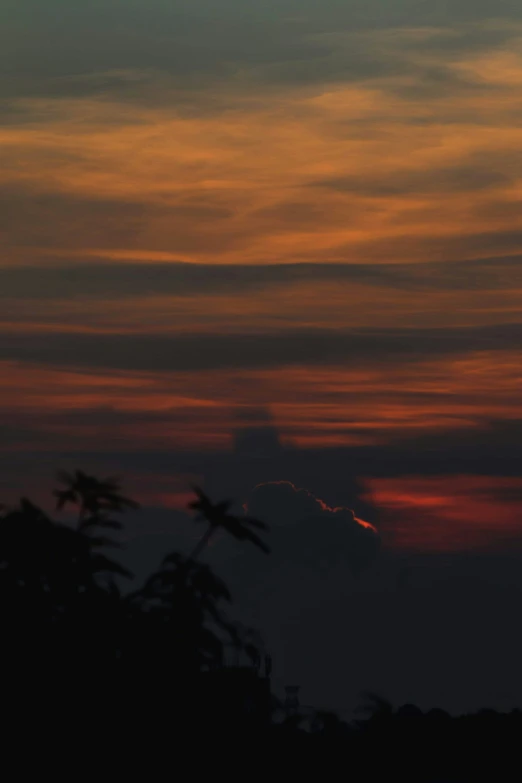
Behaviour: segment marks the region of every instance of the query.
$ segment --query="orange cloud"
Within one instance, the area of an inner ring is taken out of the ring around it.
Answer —
[[[366,78],[350,83],[321,83],[314,88],[291,86],[260,90],[255,98],[230,86],[229,109],[190,115],[165,102],[165,109],[91,98],[26,100],[23,106],[33,122],[9,125],[0,132],[0,141],[9,153],[0,182],[8,191],[33,197],[31,230],[22,224],[28,208],[10,223],[6,242],[18,256],[21,244],[45,258],[51,249],[120,258],[176,258],[195,262],[208,259],[230,263],[297,260],[328,257],[341,260],[406,258],[412,261],[440,258],[441,250],[431,248],[434,239],[462,241],[457,257],[466,255],[466,239],[480,231],[499,236],[495,252],[504,253],[501,235],[520,228],[519,212],[522,172],[519,160],[520,140],[515,114],[521,107],[519,88],[522,70],[516,34],[504,49],[465,56],[441,52],[428,55],[410,51],[411,75]],[[397,59],[407,57],[401,42],[442,34],[438,29],[390,31],[366,37],[369,48],[387,46]],[[425,57],[421,64],[440,68],[449,75],[448,89],[432,96],[415,94],[415,59]],[[45,198],[65,197],[62,206],[46,206]],[[485,86],[466,90],[466,78]],[[96,201],[105,205],[101,214],[93,208]],[[4,250],[3,263],[10,263],[10,251]],[[489,208],[496,203],[507,205],[500,211]],[[60,211],[69,218],[60,223]]]
[[[255,94],[239,79],[221,87],[219,103],[191,113],[167,98],[152,105],[117,97],[28,99],[14,103],[25,114],[0,130],[6,161],[0,173],[0,211],[3,215],[0,266],[40,266],[138,262],[243,265],[301,262],[387,265],[392,261],[425,267],[426,286],[395,287],[380,280],[295,280],[247,290],[195,291],[185,294],[140,290],[122,300],[115,289],[95,296],[53,297],[51,290],[2,302],[1,332],[12,334],[271,334],[294,327],[323,329],[406,328],[470,326],[520,322],[522,285],[513,283],[508,269],[496,290],[473,284],[437,287],[436,273],[424,263],[520,254],[522,242],[522,164],[520,132],[522,65],[518,27],[501,49],[457,53],[409,47],[412,41],[428,42],[459,31],[415,28],[366,33],[365,44],[411,62],[408,73],[304,84],[262,85]],[[268,408],[284,444],[308,447],[387,444],[400,437],[451,430],[469,431],[492,419],[522,419],[520,356],[508,345],[499,350],[477,351],[442,359],[419,358],[415,363],[345,362],[333,367],[282,366],[275,369],[185,372],[75,371],[20,362],[3,362],[0,411],[7,428],[18,426],[26,435],[3,446],[8,450],[92,449],[102,443],[144,451],[178,449],[227,449],[237,422],[235,411],[254,406]],[[409,490],[380,486],[382,504],[404,503],[401,509],[434,508],[431,490],[408,484]],[[452,503],[448,497],[436,509],[450,522]],[[439,86],[423,81],[428,68],[440,76]],[[466,503],[482,514],[468,485]],[[344,33],[335,39],[340,51],[348,41]],[[402,540],[415,541],[411,525]]]
[[[283,367],[275,369],[185,372],[87,372],[47,368],[24,363],[3,362],[0,410],[5,421],[30,427],[39,433],[40,449],[62,442],[77,449],[99,442],[100,436],[141,450],[176,448],[227,448],[232,442],[232,433],[238,424],[237,411],[267,407],[284,443],[307,447],[387,443],[404,436],[449,430],[471,430],[492,419],[503,420],[522,418],[520,395],[522,379],[518,352],[486,353],[404,365],[379,365],[350,369],[338,367]]]
[[[453,476],[381,478],[366,479],[366,484],[373,502],[378,506],[381,523],[379,528],[385,542],[395,548],[422,551],[469,551],[475,549],[500,547],[508,545],[519,537],[522,530],[520,518],[520,501],[522,497],[522,479],[490,476]]]

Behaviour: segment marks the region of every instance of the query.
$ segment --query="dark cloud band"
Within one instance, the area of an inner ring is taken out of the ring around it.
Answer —
[[[194,264],[180,262],[160,263],[150,262],[138,263],[94,261],[90,263],[72,261],[66,265],[44,266],[27,266],[0,268],[0,299],[116,299],[149,296],[235,295],[268,287],[311,282],[353,283],[404,290],[431,291],[512,289],[522,285],[522,255],[448,262],[415,264],[331,263],[301,263],[254,265]]]
[[[176,335],[154,334],[26,334],[3,335],[0,339],[0,359],[35,362],[55,365],[157,372],[257,368],[302,364],[317,365],[375,362],[405,362],[472,351],[515,350],[522,348],[522,324],[513,323],[484,327],[409,329],[309,330],[305,329],[267,334],[190,334]]]

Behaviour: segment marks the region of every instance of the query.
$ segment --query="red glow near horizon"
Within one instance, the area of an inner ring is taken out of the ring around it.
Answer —
[[[386,543],[393,548],[445,552],[469,550],[503,546],[519,537],[522,532],[521,503],[522,495],[522,479],[511,477],[461,475],[457,476],[433,476],[427,477],[411,476],[364,480],[369,492],[368,497],[377,506],[381,522],[380,530]]]

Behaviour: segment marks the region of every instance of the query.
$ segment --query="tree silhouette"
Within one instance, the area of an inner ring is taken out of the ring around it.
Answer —
[[[220,529],[224,530],[237,540],[244,541],[249,541],[264,552],[269,554],[270,548],[252,528],[264,531],[268,530],[268,525],[260,520],[246,515],[242,516],[233,515],[229,511],[232,505],[232,501],[225,501],[214,504],[198,486],[193,489],[198,499],[189,504],[189,508],[197,511],[196,521],[205,522],[208,526],[206,531],[191,554],[190,559],[195,560],[205,548],[213,535]]]
[[[80,530],[76,530],[51,520],[42,510],[23,497],[18,507],[4,511],[0,517],[0,577],[3,584],[10,583],[22,589],[37,590],[55,597],[62,596],[69,592],[76,594],[100,588],[106,575],[118,574],[128,576],[129,572],[118,563],[96,550],[101,542],[86,535]]]
[[[357,712],[361,714],[365,714],[369,716],[369,720],[376,724],[387,723],[390,721],[394,713],[392,703],[384,697],[372,691],[366,691],[361,694],[365,700],[364,703],[357,708]]]
[[[32,695],[51,687],[56,701],[69,692],[79,694],[81,688],[93,692],[94,677],[116,657],[115,634],[121,605],[118,592],[113,589],[114,575],[130,576],[126,569],[97,550],[96,542],[82,532],[52,520],[37,506],[23,498],[17,507],[3,511],[0,515],[0,624],[2,632],[1,656],[6,670],[11,673],[10,687],[19,692],[24,688],[32,689]],[[83,676],[78,680],[79,670]]]
[[[226,584],[208,566],[194,559],[219,527],[238,540],[246,540],[268,553],[268,547],[256,532],[267,526],[252,518],[232,515],[229,502],[213,504],[200,489],[192,506],[209,527],[195,552],[188,557],[175,552],[167,556],[141,588],[127,595],[116,588],[116,577],[131,576],[121,564],[106,555],[106,547],[118,545],[104,531],[121,529],[118,515],[139,505],[122,493],[117,479],[99,479],[79,470],[60,475],[61,487],[54,492],[57,510],[77,508],[75,524],[59,522],[25,498],[15,508],[0,508],[0,629],[3,635],[0,664],[5,675],[4,702],[23,719],[28,709],[36,716],[53,709],[60,712],[62,732],[75,725],[80,731],[92,731],[91,716],[96,715],[96,730],[109,737],[114,721],[121,727],[121,736],[144,737],[152,742],[159,736],[167,737],[169,728],[179,731],[190,725],[193,731],[214,725],[234,725],[238,730],[270,712],[254,705],[269,703],[266,680],[259,689],[260,643],[254,632],[230,620],[225,610],[232,600]],[[227,667],[225,653],[229,647],[249,658],[251,666]],[[167,725],[162,700],[170,705]]]
[[[99,479],[80,470],[70,473],[62,471],[57,475],[64,488],[54,490],[57,510],[61,510],[72,504],[78,511],[76,526],[77,532],[83,534],[91,549],[91,560],[108,579],[108,585],[113,592],[117,590],[114,576],[131,577],[130,572],[98,550],[109,547],[120,547],[113,538],[99,533],[98,529],[122,530],[122,523],[113,515],[140,508],[139,503],[121,494],[120,483],[116,478]]]
[[[120,483],[117,478],[111,477],[104,479],[98,479],[77,469],[73,474],[63,471],[58,474],[59,481],[64,485],[64,489],[55,490],[53,494],[57,500],[57,510],[63,510],[68,504],[78,507],[78,514],[77,525],[78,529],[87,529],[91,526],[111,527],[117,529],[121,528],[121,524],[108,516],[112,513],[119,513],[131,509],[136,509],[140,507],[137,502],[122,495],[120,491]]]
[[[148,626],[156,625],[162,637],[162,655],[169,654],[173,665],[199,671],[208,666],[222,665],[223,660],[223,648],[225,643],[239,644],[239,636],[235,632],[233,624],[227,621],[221,608],[221,604],[231,602],[231,596],[224,582],[207,566],[193,561],[177,553],[172,553],[164,559],[158,571],[149,578],[143,587],[129,597],[130,604],[146,614]]]

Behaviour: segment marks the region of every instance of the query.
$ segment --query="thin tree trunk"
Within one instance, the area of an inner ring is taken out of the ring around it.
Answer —
[[[215,531],[215,527],[210,524],[208,528],[202,537],[189,557],[190,560],[196,560],[206,547],[210,539]]]

